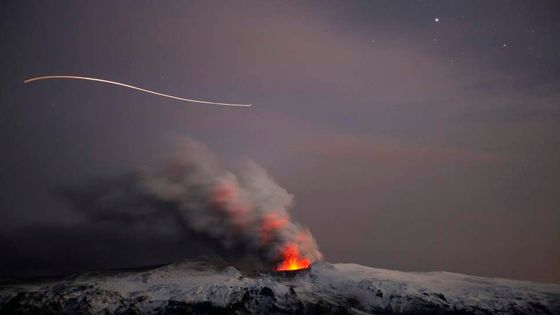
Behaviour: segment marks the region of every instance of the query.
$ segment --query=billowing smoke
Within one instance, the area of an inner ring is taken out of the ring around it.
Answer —
[[[293,196],[275,182],[262,167],[253,162],[248,162],[237,173],[221,170],[208,150],[197,142],[190,141],[161,169],[146,171],[125,177],[117,181],[110,181],[102,183],[84,193],[84,189],[68,193],[72,200],[83,199],[78,203],[91,209],[85,209],[90,218],[101,221],[119,221],[123,223],[160,224],[160,229],[165,230],[168,221],[161,221],[162,217],[171,217],[189,236],[203,242],[218,252],[224,259],[241,258],[256,266],[286,270],[304,268],[314,261],[323,259],[315,240],[308,229],[292,221],[288,209],[293,205]]]

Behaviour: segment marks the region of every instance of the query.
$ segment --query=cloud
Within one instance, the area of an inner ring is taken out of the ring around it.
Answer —
[[[444,164],[447,165],[460,164],[462,165],[476,163],[496,163],[503,161],[504,157],[499,154],[476,150],[472,150],[456,147],[440,147],[432,145],[420,145],[401,143],[394,141],[372,139],[364,136],[345,134],[347,135],[331,135],[302,142],[297,145],[298,149],[308,154],[318,155],[330,158],[341,159],[349,163],[358,162],[369,162],[379,167],[384,166],[400,167],[407,166],[431,166]]]

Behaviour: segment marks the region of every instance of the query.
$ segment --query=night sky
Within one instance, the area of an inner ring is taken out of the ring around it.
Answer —
[[[227,165],[250,157],[260,164],[295,197],[294,218],[311,229],[328,261],[357,263],[382,268],[421,271],[444,270],[478,275],[560,283],[560,3],[551,1],[252,1],[1,1],[0,14],[0,277],[59,274],[94,269],[133,267],[179,260],[205,251],[172,233],[153,233],[150,228],[91,221],[78,205],[69,201],[61,191],[98,179],[110,178],[162,163],[182,140],[189,137],[205,144]],[[23,85],[26,78],[54,74],[77,74],[114,80],[188,98],[254,104],[252,108],[228,108],[182,103],[108,85],[74,81],[44,81]]]

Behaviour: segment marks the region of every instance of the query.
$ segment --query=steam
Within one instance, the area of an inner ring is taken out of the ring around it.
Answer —
[[[68,192],[70,198],[87,207],[86,212],[92,219],[100,221],[118,221],[122,223],[137,223],[159,225],[160,230],[165,230],[171,217],[189,237],[202,241],[216,251],[224,258],[243,258],[254,266],[271,267],[278,266],[284,258],[286,248],[295,248],[303,260],[312,262],[322,259],[317,243],[308,229],[292,221],[288,210],[293,204],[293,196],[275,182],[262,167],[254,162],[248,162],[236,173],[220,169],[213,155],[201,144],[189,140],[182,148],[163,168],[129,175],[119,180],[103,182],[87,190]]]

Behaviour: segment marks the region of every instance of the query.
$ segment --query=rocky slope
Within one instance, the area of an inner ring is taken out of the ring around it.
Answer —
[[[186,262],[140,271],[83,274],[63,279],[26,283],[3,282],[0,286],[0,314],[189,314],[245,314],[249,313],[270,314],[450,314],[560,314],[560,285],[534,283],[509,280],[484,278],[445,272],[413,273],[370,268],[354,264],[315,263],[309,269],[296,272],[268,272],[249,274],[241,272],[232,267],[217,267],[202,261],[196,262]]]

